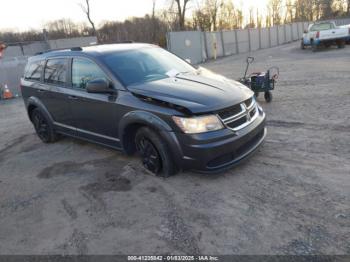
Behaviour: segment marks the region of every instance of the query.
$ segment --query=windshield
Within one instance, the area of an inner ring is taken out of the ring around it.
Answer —
[[[317,31],[328,30],[333,28],[333,25],[330,23],[323,23],[321,24],[316,24],[311,27],[310,31]]]
[[[103,59],[106,64],[110,69],[122,82],[125,86],[152,81],[158,80],[174,76],[179,73],[195,72],[196,69],[176,56],[161,48],[155,47],[147,47],[140,49],[132,50],[106,55]]]

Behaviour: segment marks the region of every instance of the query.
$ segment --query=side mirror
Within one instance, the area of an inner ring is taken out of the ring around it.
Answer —
[[[86,89],[88,93],[106,93],[113,94],[117,92],[114,89],[110,88],[110,86],[109,82],[104,79],[100,78],[102,79],[97,79],[89,81],[86,86]]]
[[[304,30],[304,33],[307,34],[308,32],[308,30]]]

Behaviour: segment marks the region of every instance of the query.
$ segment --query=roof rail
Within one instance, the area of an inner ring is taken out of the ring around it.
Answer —
[[[69,50],[74,51],[82,51],[83,50],[82,47],[73,47]]]
[[[71,48],[65,48],[51,49],[35,53],[35,55],[39,55],[51,52],[58,51],[68,50],[73,51],[81,51],[83,50],[82,47],[73,47]]]
[[[65,48],[51,49],[44,51],[40,51],[42,52],[35,53],[35,55],[40,55],[51,52],[58,51],[68,50],[73,51],[83,51],[83,47],[81,47],[77,46],[79,47]],[[110,43],[113,44],[119,44],[136,43],[132,40],[127,40],[118,42],[114,43]],[[86,47],[93,46],[98,46],[101,44],[93,44]]]

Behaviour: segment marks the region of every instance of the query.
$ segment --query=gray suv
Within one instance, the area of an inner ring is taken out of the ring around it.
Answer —
[[[49,51],[30,58],[26,67],[24,76],[21,81],[22,94],[29,117],[40,139],[46,143],[56,142],[60,135],[67,135],[96,143],[131,154],[138,153],[145,168],[158,175],[169,176],[181,170],[189,169],[204,172],[215,172],[224,170],[234,165],[251,154],[264,140],[266,133],[264,112],[255,100],[253,92],[237,82],[211,72],[203,68],[196,68],[185,61],[159,47],[153,45],[128,43],[124,44],[102,45],[64,50]]]

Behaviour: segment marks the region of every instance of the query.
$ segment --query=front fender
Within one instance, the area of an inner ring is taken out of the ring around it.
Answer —
[[[149,112],[141,111],[133,111],[128,113],[123,117],[119,123],[119,136],[121,144],[125,152],[127,152],[126,148],[128,147],[126,143],[127,143],[126,136],[126,132],[129,126],[134,125],[142,125],[147,126],[157,131],[161,138],[166,142],[170,149],[175,162],[178,164],[180,164],[183,155],[181,147],[175,134],[172,128],[163,120],[157,116]]]
[[[157,116],[151,113],[143,111],[132,111],[123,116],[119,124],[119,135],[122,139],[123,133],[127,126],[131,124],[143,124],[154,128],[160,131],[168,131],[168,132],[172,131],[172,128],[164,121]]]

